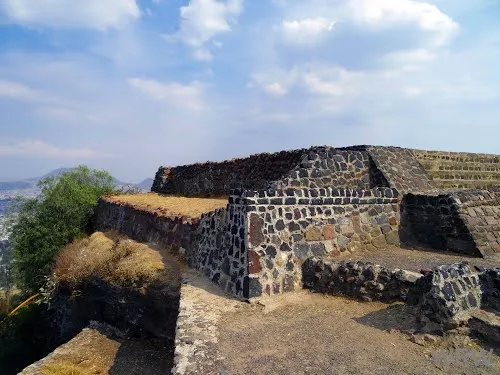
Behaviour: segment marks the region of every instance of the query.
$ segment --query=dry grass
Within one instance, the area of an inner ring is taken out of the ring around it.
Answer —
[[[69,362],[60,361],[60,362],[51,363],[43,367],[40,371],[40,375],[79,375],[100,374],[104,374],[100,371],[93,371],[89,369],[80,367],[80,366],[73,364]]]
[[[155,193],[149,193],[145,194],[119,195],[112,195],[105,198],[110,201],[135,207],[139,209],[157,213],[162,216],[185,216],[193,218],[197,218],[204,214],[227,206],[228,201],[227,197],[223,198],[193,198],[159,195]]]
[[[152,281],[158,278],[161,273],[165,268],[162,257],[158,252],[143,244],[128,239],[115,232],[105,233],[97,232],[88,238],[78,240],[65,247],[58,255],[55,260],[54,273],[58,279],[74,285],[92,276],[98,277],[107,282],[118,284],[123,286]]]

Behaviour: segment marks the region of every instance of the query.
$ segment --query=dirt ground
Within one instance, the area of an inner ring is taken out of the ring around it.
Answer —
[[[341,254],[341,256],[334,258],[335,261],[340,260],[362,260],[390,268],[398,268],[417,272],[423,269],[428,269],[445,264],[459,263],[466,260],[471,266],[481,266],[489,268],[500,267],[500,253],[487,258],[481,258],[469,256],[451,252],[433,250],[415,247],[413,248],[403,248],[394,246],[390,246],[386,248],[367,252],[357,252]]]
[[[268,301],[263,300],[262,305],[248,306],[238,312],[224,315],[219,322],[219,348],[228,374],[234,375],[255,374],[368,374],[372,375],[393,374],[500,374],[500,358],[466,337],[455,337],[433,343],[435,337],[429,336],[429,341],[422,345],[411,342],[411,333],[402,333],[415,328],[415,320],[409,307],[403,304],[364,303],[338,297],[327,296],[303,292],[280,296]]]

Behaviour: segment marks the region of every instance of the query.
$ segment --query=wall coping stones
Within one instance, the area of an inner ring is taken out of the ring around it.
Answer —
[[[293,188],[282,190],[260,190],[254,191],[243,189],[235,189],[230,191],[229,204],[248,205],[335,205],[358,204],[387,204],[398,203],[399,192],[396,189],[379,187],[369,190],[341,188],[298,189]]]

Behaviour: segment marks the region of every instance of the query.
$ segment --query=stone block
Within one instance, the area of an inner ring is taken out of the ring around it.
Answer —
[[[335,238],[337,234],[333,225],[327,225],[322,228],[322,235],[325,240],[331,240]]]
[[[248,270],[249,274],[257,274],[261,272],[262,271],[262,267],[260,261],[260,256],[255,251],[251,250],[248,253]]]
[[[314,226],[310,226],[306,232],[304,236],[306,241],[318,241],[322,239],[322,234],[320,229]]]

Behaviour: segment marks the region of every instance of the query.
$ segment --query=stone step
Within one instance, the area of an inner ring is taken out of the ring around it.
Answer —
[[[441,188],[469,188],[486,189],[492,186],[496,185],[500,185],[500,179],[497,180],[487,181],[460,179],[446,179],[434,178],[434,182],[435,180]]]
[[[421,162],[450,163],[484,163],[489,164],[500,163],[500,156],[496,155],[486,154],[478,154],[456,153],[452,153],[442,154],[431,152],[415,152],[417,159]]]

